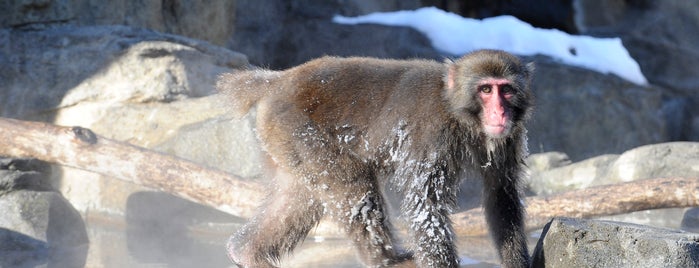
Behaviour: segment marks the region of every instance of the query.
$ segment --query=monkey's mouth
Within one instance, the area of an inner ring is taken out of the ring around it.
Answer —
[[[484,124],[484,129],[487,135],[491,137],[501,137],[506,135],[509,128],[507,124]]]

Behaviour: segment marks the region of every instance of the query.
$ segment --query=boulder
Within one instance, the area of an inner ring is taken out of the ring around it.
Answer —
[[[683,128],[677,128],[691,116],[686,112],[688,103],[684,101],[685,97],[658,87],[637,85],[612,75],[606,75],[589,70],[560,64],[544,57],[531,59],[537,64],[532,86],[536,98],[534,113],[528,127],[530,148],[543,152],[552,151],[561,151],[569,155],[572,161],[576,161],[603,154],[616,154],[643,145],[671,141],[678,137]]]
[[[456,13],[462,16],[480,19],[485,18],[503,15],[511,15],[534,26],[539,28],[556,29],[571,33],[577,33],[577,29],[573,19],[575,14],[573,6],[577,1],[558,1],[536,0],[472,0],[468,1],[454,0],[422,0],[421,2],[426,6],[433,6]]]
[[[236,1],[222,0],[216,0],[203,2],[187,0],[169,1],[134,1],[122,0],[101,2],[97,4],[89,0],[52,0],[50,1],[0,1],[0,27],[5,28],[9,27],[31,29],[42,29],[52,27],[56,25],[75,25],[80,26],[93,25],[125,25],[144,28],[186,36],[211,42],[222,45],[234,34]]]
[[[264,174],[262,163],[263,152],[253,130],[254,124],[254,115],[250,114],[241,120],[229,118],[225,116],[216,117],[202,121],[184,125],[177,130],[172,136],[158,144],[153,149],[165,153],[182,157],[221,170],[231,173],[244,178],[258,178]]]
[[[377,25],[360,25],[356,26],[335,24],[331,20],[334,14],[354,16],[377,11],[389,11],[403,8],[412,9],[419,7],[414,1],[380,1],[384,4],[373,4],[368,1],[322,1],[312,0],[291,2],[280,0],[261,1],[247,0],[238,2],[235,36],[227,46],[248,56],[251,62],[256,65],[274,69],[284,69],[324,55],[351,56],[368,56],[384,58],[419,58],[442,59],[443,56],[433,49],[429,40],[417,31],[406,27],[393,27]],[[247,16],[252,13],[256,16]]]
[[[684,214],[682,218],[680,229],[692,232],[699,232],[699,208],[695,207],[696,208],[691,208],[687,210]]]
[[[330,20],[335,13],[350,16],[364,15],[373,12],[420,8],[420,1],[372,1],[362,0],[340,1],[307,0],[290,2],[277,0],[239,0],[235,1],[221,0],[203,2],[186,0],[170,1],[131,1],[121,0],[95,4],[88,0],[56,0],[52,1],[5,1],[0,3],[0,28],[44,29],[62,25],[88,26],[103,25],[123,25],[149,29],[208,41],[218,45],[224,45],[248,54],[256,65],[276,68],[289,67],[313,58],[328,54],[337,55],[354,55],[358,51],[368,56],[410,58],[419,56],[437,57],[426,39],[417,32],[407,28],[397,30],[390,27],[374,26],[351,27],[332,24]]]
[[[0,267],[33,267],[48,264],[52,267],[81,267],[85,265],[89,246],[85,225],[78,211],[58,192],[53,190],[49,177],[51,170],[50,166],[46,163],[30,159],[18,159],[0,158],[0,210],[3,214],[0,218]]]
[[[0,47],[0,80],[2,84],[0,88],[0,116],[63,123],[60,119],[55,121],[58,112],[69,110],[80,103],[84,107],[93,106],[92,110],[81,110],[72,116],[73,120],[92,121],[104,114],[100,109],[111,106],[118,106],[118,102],[137,103],[171,102],[189,97],[205,96],[214,92],[214,82],[218,74],[248,65],[245,56],[201,41],[123,26],[107,26],[81,27],[67,26],[40,31],[24,31],[0,29],[0,35],[6,41]]]
[[[569,218],[556,218],[547,224],[534,251],[533,266],[538,267],[680,267],[697,267],[699,262],[695,256],[699,256],[699,234],[667,229],[617,222],[573,219]]]
[[[664,209],[658,209],[639,211],[622,214],[597,217],[595,219],[601,220],[632,223],[663,228],[676,229],[691,231],[691,225],[683,226],[681,221],[688,210],[687,208],[666,208]]]
[[[61,125],[86,127],[105,137],[128,142],[135,145],[167,152],[176,152],[182,157],[215,167],[240,168],[239,174],[253,176],[259,171],[253,141],[249,121],[226,118],[214,119],[226,113],[225,101],[213,95],[216,78],[219,74],[248,66],[246,57],[241,54],[197,40],[124,26],[101,26],[87,27],[65,26],[36,31],[0,30],[9,41],[0,46],[0,65],[5,71],[0,73],[0,116],[49,122]],[[60,167],[54,175],[57,186],[79,211],[102,212],[113,215],[123,215],[128,194],[148,190],[142,187],[71,168]],[[209,137],[177,142],[165,142],[183,133],[177,130],[203,122],[220,122],[231,128],[224,134],[220,127],[204,134],[201,129],[190,129]],[[228,154],[198,158],[196,153],[214,149],[229,149]],[[241,148],[245,153],[238,153],[236,148]]]
[[[699,30],[699,2],[693,1],[625,1],[581,0],[576,3],[576,21],[582,34],[607,37],[611,36],[620,37],[631,55],[639,64],[644,74],[651,84],[681,92],[689,104],[677,110],[678,114],[691,114],[673,126],[678,130],[672,140],[699,140],[699,130],[696,123],[699,118],[699,97],[695,93],[699,85],[699,53],[699,49],[696,45],[699,41],[699,36],[695,35]]]
[[[699,142],[673,142],[642,146],[626,152],[621,155],[613,164],[610,169],[610,174],[606,175],[612,180],[619,181],[628,181],[653,178],[668,177],[684,177],[691,178],[699,176]]]
[[[699,85],[699,71],[694,68],[699,60],[699,50],[696,46],[699,38],[695,33],[699,31],[699,19],[696,15],[699,10],[699,3],[691,1],[637,1],[633,2],[594,0],[581,0],[576,9],[576,20],[581,31],[586,34],[601,36],[620,36],[632,57],[638,61],[643,72],[651,83],[666,87],[685,90],[689,93]]]
[[[618,157],[618,155],[603,155],[568,165],[537,173],[532,173],[528,189],[537,195],[547,195],[604,184],[609,184],[606,180],[609,167]]]
[[[533,173],[538,173],[547,171],[556,168],[564,166],[571,164],[571,160],[569,158],[565,153],[561,152],[547,152],[543,153],[540,153],[529,155],[525,160],[527,166],[529,171]]]
[[[602,155],[556,168],[531,173],[529,186],[530,190],[539,195],[544,195],[601,185],[625,182],[644,179],[678,177],[692,178],[697,176],[699,169],[699,142],[671,142],[641,146],[625,152],[620,155]]]

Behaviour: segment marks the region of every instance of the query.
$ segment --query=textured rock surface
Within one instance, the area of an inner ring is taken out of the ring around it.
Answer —
[[[0,267],[33,267],[47,264],[51,267],[84,267],[89,246],[85,225],[78,211],[58,192],[53,190],[49,178],[51,169],[48,164],[34,160],[0,158],[0,210],[3,214],[0,218]]]
[[[537,173],[547,171],[559,167],[565,166],[571,164],[571,160],[569,158],[565,153],[561,152],[548,152],[544,153],[533,154],[527,157],[526,164],[530,172]]]
[[[124,0],[95,2],[88,0],[31,0],[27,1],[0,1],[0,27],[9,27],[35,29],[47,28],[60,24],[79,25],[124,25],[147,28],[154,30],[176,34],[204,40],[221,45],[233,35],[236,5],[236,1],[224,0],[216,0],[203,2],[186,0],[167,1],[134,1]]]
[[[201,41],[134,28],[119,26],[81,27],[68,26],[39,31],[24,31],[0,29],[0,39],[8,41],[0,43],[0,80],[2,84],[0,92],[0,116],[47,121],[53,121],[58,111],[79,105],[95,106],[95,110],[107,108],[118,103],[171,102],[187,98],[207,95],[214,92],[213,82],[218,74],[248,64],[245,56]],[[96,117],[104,113],[94,110],[94,114],[81,112],[74,116],[77,120],[88,116]]]
[[[606,180],[610,163],[617,159],[619,155],[603,155],[546,171],[531,174],[531,181],[529,185],[531,191],[538,195],[545,195],[578,189],[586,188],[592,186],[612,183]]]
[[[643,146],[627,151],[620,155],[603,155],[547,170],[540,170],[531,174],[530,185],[530,190],[537,194],[550,194],[569,190],[580,189],[587,187],[645,179],[677,177],[693,178],[699,176],[699,142],[670,142]]]
[[[696,267],[699,263],[699,238],[699,234],[617,222],[572,219],[568,218],[559,218],[553,220],[546,226],[534,253],[534,267],[663,267]]]
[[[690,117],[686,110],[688,104],[683,96],[657,87],[636,85],[611,75],[604,75],[593,71],[562,65],[543,58],[536,58],[535,62],[537,67],[532,86],[536,97],[536,105],[532,119],[529,125],[529,144],[531,152],[561,151],[569,155],[572,160],[576,161],[603,154],[617,154],[642,145],[670,141],[685,129],[676,127],[687,121]]]
[[[688,178],[699,177],[699,143],[695,142],[673,142],[671,143],[666,143],[642,146],[626,152],[619,156],[610,168],[610,172],[607,176],[610,180],[627,181],[652,178],[667,177],[686,177]]]
[[[576,15],[581,33],[599,36],[616,36],[621,37],[624,44],[633,58],[638,62],[644,74],[651,84],[657,85],[671,90],[682,92],[685,97],[684,101],[689,102],[679,113],[685,113],[692,116],[678,122],[672,127],[679,130],[672,138],[676,140],[699,140],[699,97],[695,93],[699,85],[699,68],[694,67],[699,63],[699,49],[696,45],[699,41],[699,16],[695,15],[699,12],[699,2],[689,1],[616,1],[594,0],[579,0]]]
[[[201,41],[123,26],[105,26],[85,27],[65,26],[38,31],[0,30],[9,40],[0,47],[0,65],[4,69],[0,94],[0,116],[46,121],[68,126],[77,125],[91,129],[102,136],[168,152],[224,170],[236,170],[236,174],[255,177],[260,171],[256,145],[249,121],[218,117],[226,113],[226,108],[216,96],[204,97],[215,92],[214,85],[218,74],[247,66],[246,56]],[[80,211],[92,210],[110,214],[123,215],[129,193],[146,190],[141,187],[86,172],[68,168],[61,168],[54,176],[59,188]],[[189,136],[187,140],[171,141],[192,131],[198,133],[200,139]],[[202,152],[220,152],[214,155],[207,155]],[[191,125],[204,124],[198,127]]]
[[[384,58],[428,58],[439,59],[443,57],[432,48],[428,39],[413,29],[382,26],[378,25],[364,25],[354,26],[331,23],[332,16],[338,14],[353,16],[375,11],[388,11],[403,8],[417,8],[415,1],[381,1],[382,6],[368,5],[368,1],[349,1],[345,3],[338,1],[293,1],[275,0],[263,1],[249,0],[238,2],[235,36],[227,46],[248,56],[253,64],[274,69],[283,69],[300,64],[308,60],[326,55],[348,56],[353,55],[370,56]],[[251,13],[256,16],[246,16]]]

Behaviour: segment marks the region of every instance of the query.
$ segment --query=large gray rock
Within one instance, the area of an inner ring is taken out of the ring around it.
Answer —
[[[49,178],[51,167],[46,163],[30,159],[16,159],[0,158],[0,210],[3,214],[0,218],[0,267],[32,267],[47,264],[51,267],[81,267],[85,265],[89,244],[84,223],[80,215],[62,195],[52,189]]]
[[[246,178],[260,177],[264,172],[262,164],[263,151],[253,130],[254,124],[254,116],[250,115],[240,120],[233,119],[223,116],[185,125],[179,128],[173,136],[154,147],[154,149],[168,154],[175,155],[212,167]]]
[[[197,40],[124,26],[106,26],[84,27],[67,26],[37,31],[0,30],[0,39],[9,41],[0,43],[0,116],[49,122],[61,125],[86,127],[105,137],[128,142],[135,145],[173,153],[209,166],[241,168],[240,175],[253,176],[260,171],[254,152],[256,148],[249,121],[222,119],[218,120],[231,128],[225,133],[215,124],[207,124],[197,129],[187,128],[226,114],[226,104],[213,95],[218,74],[247,66],[247,59],[241,54]],[[127,198],[131,193],[146,190],[142,187],[71,168],[60,167],[55,174],[58,189],[80,210],[113,215],[123,214]],[[182,134],[180,128],[196,131],[200,138],[188,137],[178,142],[166,142]],[[201,158],[202,152],[214,152],[215,149],[228,152]]]
[[[699,142],[673,142],[642,146],[628,151],[624,153],[613,163],[607,176],[612,181],[628,181],[653,178],[672,177],[683,177],[690,178],[699,177]]]
[[[650,83],[682,92],[690,104],[677,112],[692,115],[673,126],[680,131],[674,135],[673,140],[699,140],[699,96],[695,93],[699,85],[699,53],[699,36],[695,33],[699,32],[699,2],[695,1],[617,1],[595,0],[576,0],[576,20],[582,33],[600,36],[608,36],[621,37],[624,44],[633,58],[637,60],[644,74]]]
[[[144,28],[191,37],[222,45],[234,34],[234,23],[236,7],[236,1],[226,0],[216,0],[203,2],[187,0],[167,1],[134,1],[124,0],[95,2],[88,0],[57,0],[41,1],[0,1],[0,27],[7,27],[41,29],[59,25],[125,25]]]
[[[536,105],[532,119],[529,125],[529,144],[531,149],[538,152],[555,151],[566,152],[574,162],[602,154],[616,154],[642,145],[672,141],[684,130],[677,127],[687,121],[690,116],[685,112],[688,104],[682,96],[657,87],[636,85],[612,75],[605,75],[589,70],[564,65],[541,57],[534,59],[537,68],[532,85],[536,99]]]
[[[540,170],[531,173],[529,189],[539,195],[544,195],[602,185],[645,179],[679,177],[691,178],[699,176],[699,142],[671,142],[643,146],[627,151],[620,155],[603,155],[548,170]]]
[[[699,267],[699,260],[695,257],[699,255],[699,234],[618,222],[558,218],[551,221],[545,228],[534,252],[534,267],[626,267]]]
[[[618,155],[603,155],[568,165],[541,172],[532,173],[530,178],[529,189],[537,195],[546,195],[578,189],[586,188],[592,186],[601,185],[611,183],[606,180],[609,167],[618,157]]]
[[[686,90],[690,94],[699,84],[699,70],[694,68],[699,60],[699,49],[696,45],[699,41],[699,37],[694,33],[699,32],[699,19],[696,15],[699,11],[699,3],[694,1],[630,1],[578,0],[576,19],[582,31],[587,34],[606,36],[621,36],[625,45],[631,54],[639,63],[644,73],[651,83],[666,87]]]
[[[565,153],[561,152],[547,152],[545,153],[540,153],[529,155],[525,160],[528,170],[532,173],[539,173],[543,172],[559,167],[565,166],[571,164],[571,160],[569,158]]]
[[[418,7],[417,1],[379,1],[384,4],[370,4],[371,1],[324,1],[312,0],[300,1],[268,0],[263,1],[251,0],[243,0],[237,2],[236,27],[235,36],[227,46],[248,56],[253,64],[274,69],[282,69],[297,65],[312,59],[326,55],[351,56],[370,56],[384,58],[430,58],[439,59],[443,57],[433,49],[428,39],[418,32],[410,28],[373,25],[343,25],[332,23],[331,18],[336,14],[354,16],[374,11],[389,11],[403,8],[412,9]]]
[[[8,40],[0,44],[0,104],[0,116],[47,121],[52,121],[63,108],[67,110],[79,104],[94,106],[98,109],[103,106],[120,102],[142,103],[157,102],[170,102],[191,97],[205,96],[214,92],[214,82],[218,74],[247,64],[246,58],[242,55],[201,41],[139,29],[121,26],[81,27],[67,26],[40,31],[0,30],[0,40]],[[81,119],[100,117],[103,113],[80,111],[74,117]]]
[[[573,5],[575,1],[522,0],[471,0],[467,1],[457,0],[420,0],[426,6],[433,6],[467,17],[480,19],[485,18],[503,15],[510,15],[528,23],[537,28],[556,29],[571,33],[577,33],[577,29],[573,19],[574,15]]]
[[[699,232],[699,208],[695,207],[690,209],[689,209],[683,214],[682,219],[680,227],[683,230],[694,232]]]

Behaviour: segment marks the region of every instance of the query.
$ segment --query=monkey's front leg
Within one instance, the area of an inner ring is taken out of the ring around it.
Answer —
[[[458,267],[459,262],[458,255],[454,242],[454,238],[449,216],[449,210],[434,197],[434,193],[428,193],[425,195],[419,191],[415,193],[409,194],[404,205],[405,212],[410,220],[410,225],[415,246],[414,258],[418,267]]]
[[[502,267],[508,268],[519,267],[530,267],[530,258],[527,247],[526,238],[524,230],[524,206],[519,196],[519,192],[516,186],[516,178],[511,175],[506,175],[502,174],[496,177],[492,176],[485,178],[484,202],[484,206],[486,217],[490,231],[502,262]]]

